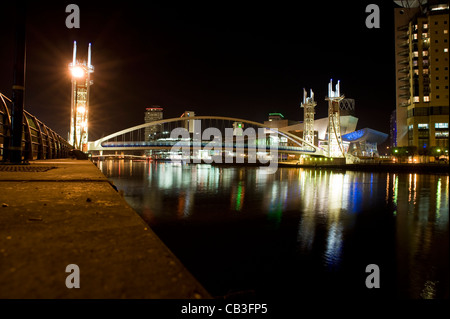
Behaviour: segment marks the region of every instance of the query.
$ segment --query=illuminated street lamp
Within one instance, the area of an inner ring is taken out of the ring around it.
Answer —
[[[81,78],[85,76],[85,72],[82,67],[77,66],[73,68],[72,69],[71,71],[72,77],[77,78]]]
[[[88,51],[88,60],[83,62],[77,61],[76,58],[76,51],[77,47],[74,41],[73,57],[73,61],[69,64],[69,68],[72,80],[71,109],[71,117],[69,137],[69,143],[76,149],[87,151],[88,133],[89,98],[90,87],[93,83],[90,73],[94,72],[94,68],[91,64],[91,44],[89,44]]]

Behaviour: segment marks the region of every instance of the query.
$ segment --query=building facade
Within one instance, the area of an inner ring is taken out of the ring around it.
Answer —
[[[402,147],[407,146],[415,146],[420,152],[436,146],[448,148],[449,144],[449,132],[448,128],[449,118],[449,59],[449,9],[448,2],[441,4],[437,1],[429,1],[429,4],[413,7],[394,8],[395,28],[396,89],[396,146]]]
[[[163,108],[157,105],[152,105],[151,107],[147,108],[146,107],[144,119],[145,123],[148,123],[160,120],[164,119],[163,118]],[[149,141],[153,140],[158,137],[157,136],[159,132],[160,134],[162,130],[162,125],[160,124],[156,124],[158,125],[150,126],[145,128],[145,141]]]
[[[396,147],[397,147],[397,131],[396,114],[396,110],[393,110],[390,116],[390,125],[389,138],[390,140],[389,145],[391,148]]]

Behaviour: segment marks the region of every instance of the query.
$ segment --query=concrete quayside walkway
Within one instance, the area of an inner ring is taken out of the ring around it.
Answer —
[[[0,299],[31,299],[115,299],[120,298],[145,299],[195,299],[212,298],[209,294],[111,185],[107,179],[90,160],[36,160],[27,165],[0,165]],[[78,265],[80,288],[67,288],[66,283],[67,277],[72,282],[73,270],[66,272],[66,267],[71,264]]]

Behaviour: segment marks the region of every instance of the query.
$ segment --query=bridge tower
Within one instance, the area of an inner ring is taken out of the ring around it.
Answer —
[[[72,63],[69,63],[69,69],[71,73],[72,92],[71,93],[71,115],[69,137],[69,143],[76,149],[87,151],[88,135],[89,98],[90,90],[90,86],[94,83],[91,79],[91,75],[94,71],[94,68],[91,64],[91,45],[89,42],[88,51],[88,59],[82,62],[81,62],[76,59],[77,49],[76,41],[74,41],[73,54],[73,59]]]
[[[303,89],[303,102],[301,103],[301,107],[304,108],[304,121],[303,140],[309,143],[314,145],[314,119],[315,109],[314,109],[317,104],[314,100],[314,94],[312,90],[310,90],[310,97],[307,97],[307,93],[305,89]],[[312,149],[309,145],[305,148]]]
[[[328,157],[345,157],[340,130],[340,102],[345,96],[340,96],[340,81],[338,81],[335,87],[336,91],[332,91],[332,80],[331,78],[328,88],[328,96],[324,99],[328,101],[328,121],[329,119],[328,128]]]

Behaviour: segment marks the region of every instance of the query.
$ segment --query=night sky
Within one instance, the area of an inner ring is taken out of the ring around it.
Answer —
[[[359,119],[357,129],[368,127],[388,133],[390,112],[395,109],[395,94],[393,1],[315,1],[304,5],[303,1],[289,2],[256,2],[249,6],[243,2],[215,1],[200,4],[187,2],[181,5],[174,2],[130,1],[33,1],[28,4],[27,27],[27,58],[25,108],[65,138],[69,129],[71,87],[68,66],[72,58],[73,40],[78,42],[78,59],[87,54],[88,42],[92,43],[92,63],[95,68],[91,90],[89,139],[93,140],[121,129],[144,123],[144,109],[155,104],[164,107],[164,118],[179,117],[184,110],[193,110],[198,115],[232,116],[261,122],[267,119],[269,112],[281,112],[290,120],[303,120],[303,111],[300,107],[303,87],[314,90],[318,102],[316,118],[326,117],[328,103],[324,100],[330,78],[341,81],[341,93],[356,100],[356,115]],[[2,3],[0,66],[0,92],[12,97],[14,27],[13,22],[14,5]],[[370,3],[379,4],[381,13],[381,29],[369,29],[365,27],[366,7]],[[77,3],[81,13],[81,29],[68,29],[65,25],[66,16],[65,7],[71,3]]]

